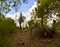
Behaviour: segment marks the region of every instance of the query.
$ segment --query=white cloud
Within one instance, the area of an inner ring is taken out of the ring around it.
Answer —
[[[29,13],[30,12],[33,10],[35,10],[33,9],[37,7],[37,2],[35,2],[33,6],[29,9]]]
[[[8,13],[5,17],[8,18],[10,18],[14,20],[17,26],[19,26],[18,19],[20,15],[20,12],[19,12],[17,13],[16,13],[12,15]],[[30,21],[30,16],[28,12],[22,12],[23,16],[27,17],[26,18],[24,22],[25,23],[24,26],[27,22],[28,24],[29,19]]]
[[[9,17],[10,18],[15,19],[15,16],[8,13],[5,17]]]
[[[27,11],[29,12],[22,12],[24,16],[26,16],[28,20],[30,17],[30,12],[36,7],[38,6],[36,5],[37,3],[36,1],[33,6]],[[15,20],[15,18],[16,14],[17,14],[17,19],[20,15],[20,12],[19,12],[12,15],[8,13],[6,16],[7,17],[9,17]]]

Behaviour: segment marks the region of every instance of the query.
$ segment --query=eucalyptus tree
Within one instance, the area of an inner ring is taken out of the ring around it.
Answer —
[[[23,23],[26,17],[23,16],[21,12],[20,15],[20,16],[18,20],[19,21],[20,29],[22,29],[21,25],[22,23],[22,21]]]
[[[18,9],[21,4],[21,0],[16,1],[18,0],[13,0],[13,4],[14,3],[12,7],[15,8],[15,12],[16,14],[18,10]],[[16,21],[17,19],[17,14],[15,16]]]
[[[1,11],[3,6],[2,6],[4,1],[7,1],[5,0],[0,0],[0,13],[1,15]]]
[[[0,13],[4,13],[2,14],[7,13],[12,10],[10,9],[14,7],[15,8],[15,12],[19,11],[18,10],[18,7],[23,3],[21,2],[26,3],[27,3],[27,0],[22,0],[24,1],[20,0],[16,1],[18,0],[0,0]]]
[[[23,4],[23,3],[27,3],[26,0],[20,0],[16,1],[18,0],[13,0],[13,4],[14,3],[12,7],[16,8],[15,9],[15,13],[16,13],[18,12],[19,6]],[[17,14],[15,16],[16,21],[17,19]]]
[[[40,17],[41,18],[41,25],[42,25],[42,29],[44,27],[44,22],[46,21],[47,22],[47,19],[49,19],[49,17],[52,18],[52,15],[55,14],[57,16],[57,15],[60,16],[58,15],[60,13],[60,1],[59,0],[38,0],[37,8],[35,10],[36,11],[36,16]],[[45,19],[46,19],[46,20]],[[45,21],[44,21],[45,20]]]
[[[10,7],[10,2],[9,4],[8,0],[0,0],[0,14],[6,14],[11,10]]]
[[[47,17],[48,18],[47,14],[46,15],[47,11],[46,11],[46,6],[49,4],[47,2],[44,2],[44,0],[43,1],[42,0],[40,0],[40,2],[37,4],[37,8],[35,8],[36,14],[37,17],[41,18],[41,26],[43,28],[44,27],[44,23],[45,23]],[[47,0],[48,1],[48,0]],[[47,5],[46,4],[47,4]]]

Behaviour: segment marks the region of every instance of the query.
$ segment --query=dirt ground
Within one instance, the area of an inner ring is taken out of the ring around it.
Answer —
[[[25,30],[22,30],[18,32],[14,35],[13,40],[10,42],[9,47],[60,47],[60,36],[56,36],[52,39],[46,39],[40,38],[36,36],[37,37],[33,37],[31,36],[35,34],[30,33],[32,32],[28,30],[28,32],[25,28]]]

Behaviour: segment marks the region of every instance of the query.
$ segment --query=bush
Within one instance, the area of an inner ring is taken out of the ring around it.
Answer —
[[[48,44],[47,47],[57,47],[53,44]]]
[[[15,21],[9,18],[0,18],[0,47],[8,47],[7,44],[8,46],[8,41],[13,39],[12,38],[13,33],[17,32],[17,28],[15,23],[13,22]]]
[[[8,18],[4,19],[0,22],[0,36],[10,35],[11,33],[15,32],[16,28],[17,29],[16,25],[12,19]]]

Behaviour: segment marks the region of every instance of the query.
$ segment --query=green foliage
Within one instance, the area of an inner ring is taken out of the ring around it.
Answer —
[[[10,31],[11,32],[15,32],[16,26],[13,20],[9,18],[3,18],[0,22],[0,36],[11,35]]]
[[[53,44],[48,44],[47,47],[57,47]]]
[[[18,7],[16,6],[21,5],[21,0],[16,1],[18,0],[14,0],[14,4],[13,7]]]
[[[35,17],[37,16],[32,16],[30,21],[28,23],[30,29],[34,28],[35,27],[39,27],[40,29],[41,26],[40,21],[41,23],[40,18]]]
[[[9,12],[10,10],[11,12],[9,1],[7,4],[7,0],[1,0],[0,3],[0,13],[3,13],[1,14],[5,13],[5,14]]]
[[[40,19],[42,27],[46,26],[47,22],[48,24],[47,19],[49,19],[49,16],[51,19],[53,14],[59,17],[60,17],[60,1],[58,0],[39,0],[38,5],[37,3],[37,8],[35,8],[35,14],[36,12],[35,16],[38,16],[36,17],[41,18],[41,21]]]
[[[56,22],[58,23],[55,23],[53,27],[55,28],[53,29],[60,30],[60,21]]]
[[[20,4],[21,6],[21,0],[17,0],[19,1],[15,0],[11,1],[5,0],[0,0],[0,14],[1,12],[6,14],[7,13],[12,10],[10,9],[14,7],[17,9]],[[12,6],[11,3],[11,2],[13,2]]]
[[[32,20],[28,22],[29,27],[31,30],[34,26],[34,21]]]
[[[44,25],[48,24],[47,23],[48,16],[48,12],[47,8],[50,3],[50,1],[48,0],[40,0],[40,3],[37,4],[37,8],[35,9],[36,13],[36,17],[37,15],[40,19],[41,17],[41,25],[43,29]],[[49,2],[49,3],[48,4],[48,2]]]
[[[8,44],[7,40],[3,38],[0,42],[0,47],[9,47],[7,46]]]
[[[0,12],[0,19],[5,17],[4,16],[4,14],[3,16]]]
[[[9,42],[11,41],[14,33],[18,31],[18,30],[14,21],[15,20],[11,20],[13,19],[2,17],[0,14],[0,47],[8,47]]]
[[[15,23],[13,19],[3,17],[5,16],[0,13],[0,47],[8,47],[9,42],[13,39],[14,38],[12,38],[14,33],[18,31],[18,30]]]
[[[0,0],[0,1],[5,2],[7,0]]]

